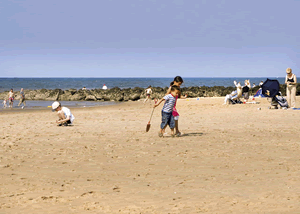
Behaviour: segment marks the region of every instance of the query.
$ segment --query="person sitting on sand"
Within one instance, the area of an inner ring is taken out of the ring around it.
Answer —
[[[239,100],[237,99],[241,98],[242,94],[242,88],[240,84],[240,81],[238,84],[235,80],[234,83],[237,88],[238,89],[234,91],[230,94],[227,94],[225,98],[224,103],[223,105],[227,104],[229,100]]]
[[[150,105],[151,103],[151,98],[150,97],[152,93],[152,89],[151,84],[145,91],[146,94],[146,98],[143,103],[145,104],[149,99],[150,101]]]
[[[160,128],[159,137],[163,137],[163,133],[166,126],[167,126],[168,124],[171,129],[171,136],[173,137],[175,136],[174,133],[175,124],[174,117],[172,114],[173,110],[174,107],[176,102],[176,98],[180,92],[180,90],[178,86],[173,86],[172,85],[170,94],[169,94],[164,97],[154,105],[154,108],[158,106],[163,101],[165,101],[164,105],[162,109],[162,122]]]
[[[73,114],[71,113],[70,109],[66,107],[62,107],[60,103],[57,101],[55,101],[52,105],[52,111],[56,111],[59,118],[60,119],[55,122],[59,125],[57,126],[62,126],[62,125],[66,126],[72,124],[75,118]]]
[[[7,100],[5,98],[2,103],[3,104],[3,108],[6,108],[7,106]]]

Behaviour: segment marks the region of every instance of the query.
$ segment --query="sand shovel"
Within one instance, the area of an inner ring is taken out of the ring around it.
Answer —
[[[153,113],[155,108],[153,108],[150,118],[150,119],[146,127],[146,131],[147,133],[150,129],[151,124],[150,123]],[[154,100],[155,103],[155,105],[157,101],[156,97]]]
[[[151,124],[150,123],[153,113],[155,108],[153,108],[150,118],[150,119],[146,127],[146,131],[147,133],[150,129]]]

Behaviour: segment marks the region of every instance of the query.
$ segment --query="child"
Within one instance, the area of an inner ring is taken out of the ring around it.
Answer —
[[[173,113],[172,113],[174,117],[175,123],[175,127],[176,131],[175,135],[178,137],[182,136],[181,135],[181,132],[179,130],[178,119],[179,121],[179,113],[177,111],[176,107],[177,99],[179,98],[185,98],[188,96],[186,95],[183,97],[182,97],[180,91],[177,97],[176,96],[176,101],[174,106]],[[183,84],[183,80],[181,76],[176,76],[174,79],[174,81],[170,83],[170,86],[167,92],[168,95],[170,92],[170,87],[174,85],[179,87],[179,89],[182,84]]]
[[[9,106],[12,110],[13,107],[13,104],[15,96],[13,90],[14,89],[11,89],[8,95],[9,99],[8,97],[9,102]]]
[[[56,111],[59,118],[60,119],[55,122],[59,125],[57,126],[62,126],[62,125],[66,126],[73,123],[73,122],[75,118],[71,112],[69,108],[65,107],[61,107],[61,104],[59,102],[55,101],[52,105],[52,111]]]
[[[7,101],[8,100],[4,99],[3,104],[3,108],[6,108],[7,107],[7,103],[6,105]]]
[[[146,93],[146,98],[143,103],[145,104],[147,100],[148,102],[148,98],[150,101],[150,105],[151,103],[150,95],[152,94],[151,84],[145,91]]]
[[[158,106],[162,101],[165,101],[165,103],[162,109],[162,121],[159,134],[159,138],[163,136],[163,132],[166,126],[167,126],[168,124],[171,129],[171,135],[172,137],[176,136],[174,134],[175,123],[174,118],[172,114],[173,110],[176,100],[176,95],[177,97],[180,92],[179,91],[179,87],[177,86],[172,86],[170,90],[170,94],[167,95],[154,105],[154,108]]]

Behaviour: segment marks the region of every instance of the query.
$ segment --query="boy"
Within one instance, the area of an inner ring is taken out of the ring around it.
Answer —
[[[61,107],[61,104],[59,102],[55,101],[52,105],[52,111],[56,111],[59,118],[60,119],[55,122],[59,125],[57,126],[62,126],[62,125],[66,126],[70,124],[74,121],[75,117],[72,114],[69,108],[63,107]]]
[[[154,108],[158,106],[162,101],[165,101],[165,103],[162,109],[162,118],[161,129],[159,133],[159,137],[162,137],[163,135],[163,130],[168,124],[171,130],[171,135],[172,137],[176,136],[174,134],[175,123],[174,118],[172,114],[173,109],[176,102],[176,95],[177,97],[180,92],[179,89],[179,87],[174,85],[174,86],[171,87],[170,94],[167,95],[163,98],[156,104],[155,103]]]

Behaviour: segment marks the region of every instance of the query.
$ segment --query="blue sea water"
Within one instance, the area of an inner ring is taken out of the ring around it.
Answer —
[[[154,87],[167,87],[174,78],[0,78],[0,92],[7,91],[12,88],[16,91],[20,91],[20,88],[29,89],[54,89],[58,88],[64,90],[73,88],[74,89],[79,89],[85,87],[88,89],[102,88],[103,84],[106,84],[108,88],[118,87],[123,89],[124,88],[129,88],[140,87],[145,88],[150,85]],[[199,86],[223,86],[227,87],[230,86],[234,86],[233,81],[235,80],[243,85],[245,79],[250,79],[251,86],[254,82],[257,86],[261,81],[265,81],[267,77],[245,78],[247,77],[239,78],[187,78],[183,77],[184,81],[182,87]],[[277,79],[280,84],[284,84],[285,78],[283,77],[268,77],[270,79]]]

